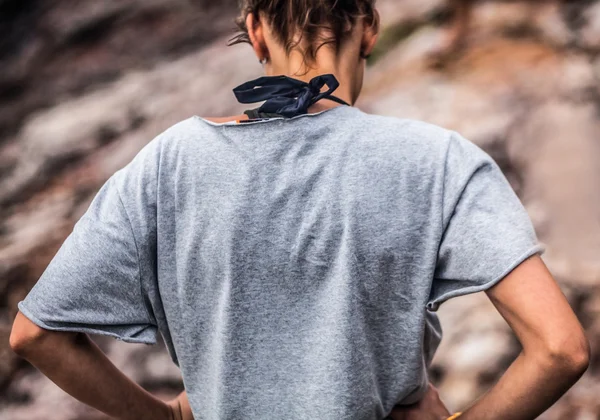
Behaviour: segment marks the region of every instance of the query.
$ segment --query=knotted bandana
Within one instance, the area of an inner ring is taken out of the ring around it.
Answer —
[[[243,83],[232,90],[240,103],[251,103],[267,101],[256,110],[260,113],[277,114],[290,118],[297,115],[306,114],[309,107],[319,100],[325,98],[330,99],[342,104],[350,106],[348,103],[330,94],[338,88],[339,83],[333,74],[323,74],[315,77],[308,82],[284,76],[265,76]],[[321,93],[321,89],[327,84],[328,90]]]

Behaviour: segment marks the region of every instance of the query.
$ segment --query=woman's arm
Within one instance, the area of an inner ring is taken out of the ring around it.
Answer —
[[[387,418],[394,420],[442,420],[446,419],[451,415],[440,398],[437,390],[433,384],[429,383],[428,389],[422,399],[416,403],[405,406],[395,406]]]
[[[500,419],[523,420],[534,419],[558,400],[582,375],[589,365],[590,347],[584,331],[568,302],[539,255],[534,255],[515,268],[508,276],[486,291],[489,298],[513,330],[524,348],[494,387],[480,398],[469,408],[463,412],[460,420],[475,420]]]
[[[27,360],[61,388],[78,400],[103,412],[117,419],[130,420],[146,419],[151,420],[172,420],[173,414],[169,405],[155,397],[131,380],[116,367],[86,334],[79,333],[45,330],[33,323],[19,311],[15,319],[10,337],[10,347],[19,355]]]
[[[167,402],[172,410],[173,414],[173,420],[194,420],[193,414],[189,403],[186,391],[184,390],[175,398]]]

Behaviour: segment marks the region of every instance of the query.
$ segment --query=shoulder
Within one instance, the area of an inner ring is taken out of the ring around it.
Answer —
[[[477,144],[459,132],[436,124],[417,119],[403,118],[370,114],[366,114],[366,118],[374,133],[379,133],[386,141],[398,142],[412,150],[418,150],[438,156],[446,163],[451,164],[455,163],[460,166],[473,168],[485,164],[495,164],[493,158]]]
[[[213,126],[203,118],[193,115],[189,117],[174,123],[155,134],[144,146],[138,153],[134,160],[144,161],[146,166],[152,162],[158,163],[167,161],[181,153],[181,148],[186,149],[191,145],[197,143],[214,131],[215,126]]]
[[[358,133],[364,133],[363,137],[366,148],[375,144],[385,151],[396,150],[403,155],[422,156],[438,160],[443,159],[450,144],[453,131],[445,127],[421,120],[401,117],[372,114],[360,110],[352,122],[348,122],[351,127],[346,128]]]
[[[201,117],[194,115],[179,121],[173,124],[158,134],[154,140],[160,143],[163,143],[171,141],[175,141],[187,138],[191,134],[196,134],[199,132],[205,131],[210,127],[205,122],[204,124]]]
[[[394,138],[398,140],[410,140],[430,142],[437,144],[444,144],[450,136],[451,130],[436,124],[421,120],[387,115],[373,114],[360,110],[358,111],[356,121],[367,127],[370,132],[377,134],[383,138]]]
[[[156,133],[135,155],[132,160],[116,172],[112,177],[122,191],[132,190],[135,187],[142,186],[146,189],[155,184],[160,169],[168,158],[169,155],[176,155],[180,146],[185,139],[196,138],[205,129],[196,115],[188,118],[181,120]]]

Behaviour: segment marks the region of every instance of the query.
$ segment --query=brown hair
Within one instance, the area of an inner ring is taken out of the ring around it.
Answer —
[[[378,26],[375,10],[375,0],[239,0],[240,6],[240,14],[235,21],[240,33],[229,40],[228,45],[250,42],[245,21],[248,14],[253,13],[256,17],[260,14],[266,18],[279,42],[283,45],[288,53],[304,39],[306,47],[304,54],[304,61],[315,61],[318,50],[324,45],[333,44],[337,54],[342,43],[350,33],[357,19],[362,17],[366,19],[367,24]],[[324,37],[324,33],[332,34]],[[315,46],[317,40],[322,41]],[[300,36],[295,39],[298,32]]]

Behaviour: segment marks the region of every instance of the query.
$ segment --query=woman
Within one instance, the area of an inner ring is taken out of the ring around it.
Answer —
[[[244,104],[267,100],[261,107],[230,118],[188,118],[157,136],[126,167],[116,172],[102,188],[28,296],[21,302],[11,335],[11,347],[74,397],[116,418],[289,419],[533,419],[558,399],[587,369],[590,348],[581,326],[539,255],[543,252],[526,212],[493,159],[460,134],[425,122],[367,114],[353,107],[361,89],[366,59],[376,44],[379,18],[372,0],[243,0],[238,42],[250,42],[268,77],[243,84],[233,91]],[[427,378],[427,370],[442,335],[435,311],[446,299],[483,290],[520,339],[524,349],[497,384],[473,405],[451,416]],[[106,334],[128,342],[154,344],[159,331],[174,362],[180,366],[186,391],[168,403],[156,399],[117,371],[84,333]]]

